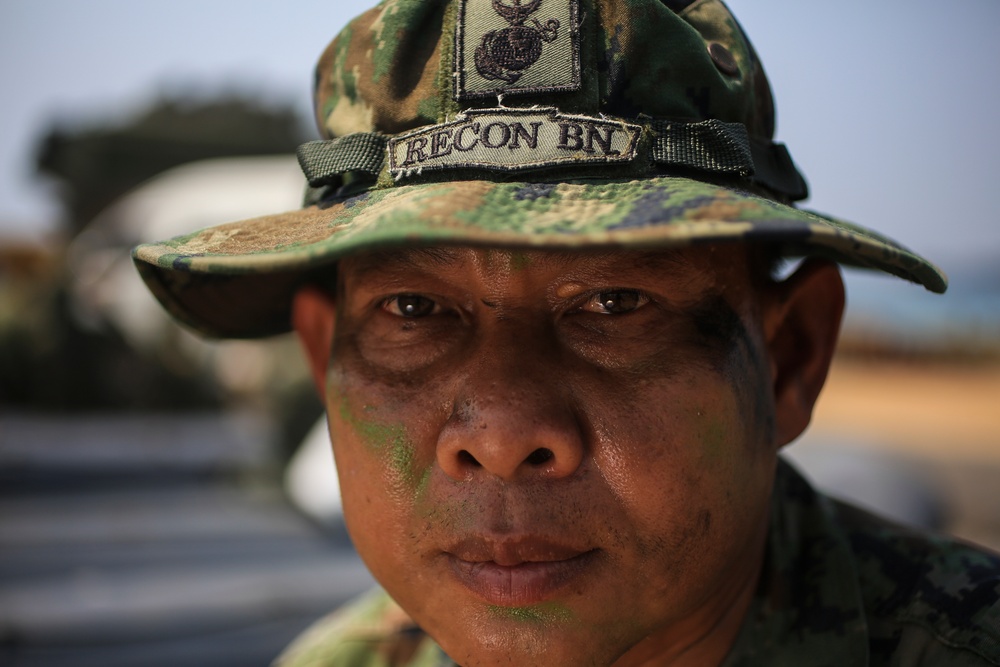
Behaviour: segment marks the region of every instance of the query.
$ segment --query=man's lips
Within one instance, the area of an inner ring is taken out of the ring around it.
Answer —
[[[488,540],[480,536],[464,539],[445,550],[452,570],[461,584],[486,602],[500,606],[521,606],[539,603],[551,597],[595,564],[598,551],[569,545],[538,537],[527,536],[514,539]]]

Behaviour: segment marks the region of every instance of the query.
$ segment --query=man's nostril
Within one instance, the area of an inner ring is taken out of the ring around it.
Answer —
[[[546,463],[551,460],[554,456],[553,452],[547,448],[539,448],[534,451],[526,458],[526,462],[531,465],[540,465]]]
[[[465,450],[461,450],[458,454],[458,458],[460,462],[464,465],[475,467],[480,467],[481,465],[479,462],[472,454]]]

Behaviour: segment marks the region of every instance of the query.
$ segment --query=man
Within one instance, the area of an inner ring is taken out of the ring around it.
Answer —
[[[299,158],[313,189],[304,210],[237,223],[137,249],[137,265],[153,291],[178,318],[207,335],[251,338],[296,329],[327,408],[349,531],[382,588],[318,625],[286,652],[282,665],[1000,665],[1000,560],[976,549],[911,533],[818,495],[776,454],[806,428],[834,349],[845,295],[835,261],[884,270],[943,293],[945,276],[929,262],[871,231],[792,207],[807,191],[785,148],[774,142],[771,92],[760,63],[738,24],[719,0],[459,0],[444,2],[396,0],[360,16],[329,46],[317,70],[316,110],[326,141],[303,146]],[[789,278],[775,279],[776,264],[789,254],[808,257]]]

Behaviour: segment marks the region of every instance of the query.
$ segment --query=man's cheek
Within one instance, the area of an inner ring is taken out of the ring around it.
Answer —
[[[704,372],[685,372],[659,382],[645,381],[636,392],[614,387],[599,400],[603,409],[591,411],[596,439],[594,455],[603,477],[623,504],[631,506],[633,514],[654,521],[668,513],[686,513],[691,499],[735,495],[751,480],[755,469],[739,466],[746,458],[748,434],[742,424],[738,402],[731,388],[708,371]]]

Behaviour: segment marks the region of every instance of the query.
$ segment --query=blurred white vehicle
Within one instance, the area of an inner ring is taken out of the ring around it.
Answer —
[[[81,322],[96,328],[110,326],[119,331],[132,346],[147,353],[181,358],[198,370],[212,373],[223,387],[235,395],[246,396],[303,378],[305,371],[293,336],[263,342],[231,341],[220,343],[205,341],[177,325],[157,303],[139,277],[131,261],[130,249],[140,243],[168,238],[218,224],[299,208],[306,183],[294,155],[281,156],[226,158],[196,162],[171,169],[125,195],[99,215],[70,245],[68,256],[74,310]],[[316,424],[286,469],[286,493],[304,512],[326,524],[341,517],[339,489],[324,419]]]

